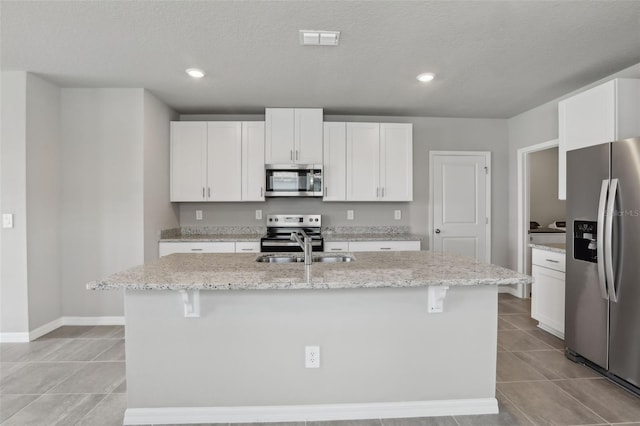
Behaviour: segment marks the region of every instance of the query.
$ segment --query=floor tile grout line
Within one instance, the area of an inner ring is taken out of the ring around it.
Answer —
[[[109,394],[104,394],[103,398],[102,398],[83,416],[75,423],[78,424],[93,411],[104,401]]]
[[[91,362],[104,362],[102,361],[97,361],[95,360],[103,354],[110,350],[118,344],[120,342],[115,342],[114,344],[108,347],[108,348],[101,352],[93,358],[92,358]]]
[[[20,409],[3,421],[2,424],[3,424],[16,415],[25,409],[43,396],[45,394],[29,394],[32,395],[38,395],[37,397]]]
[[[529,421],[534,425],[538,424],[528,415],[517,404],[504,393],[496,389],[496,394],[500,394],[504,398],[510,402],[516,410],[517,410]]]
[[[549,380],[549,382],[559,389],[571,398],[591,412],[597,417],[602,420],[603,420],[604,424],[609,424],[610,422],[601,416],[588,406],[579,400],[568,392],[558,385],[553,380]],[[568,380],[572,380],[570,379],[565,379]]]

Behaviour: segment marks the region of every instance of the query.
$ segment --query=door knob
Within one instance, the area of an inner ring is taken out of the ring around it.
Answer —
[[[440,234],[441,232],[441,230],[440,229],[436,229],[435,232],[436,234]]]

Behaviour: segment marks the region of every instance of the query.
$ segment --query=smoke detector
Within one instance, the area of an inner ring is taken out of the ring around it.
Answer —
[[[300,45],[310,45],[333,46],[337,46],[339,42],[340,31],[328,31],[306,30],[300,30],[299,33]]]

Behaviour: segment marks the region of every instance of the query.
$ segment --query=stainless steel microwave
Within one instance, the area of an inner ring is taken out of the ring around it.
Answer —
[[[266,186],[265,196],[270,197],[323,197],[322,169],[322,165],[314,164],[266,164]]]

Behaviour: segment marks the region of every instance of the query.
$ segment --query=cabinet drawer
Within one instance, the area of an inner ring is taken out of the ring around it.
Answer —
[[[160,257],[175,253],[231,253],[235,252],[235,242],[159,242],[159,255]]]
[[[324,245],[324,251],[327,252],[348,252],[349,250],[349,243],[345,241],[346,242],[325,242]]]
[[[359,241],[357,242],[349,242],[349,251],[355,252],[360,251],[420,251],[420,241]]]
[[[558,271],[563,272],[565,271],[565,254],[563,253],[552,252],[544,250],[534,248],[532,251],[532,264],[537,265]]]
[[[238,253],[249,253],[260,252],[260,242],[236,242],[235,245],[235,251]]]

